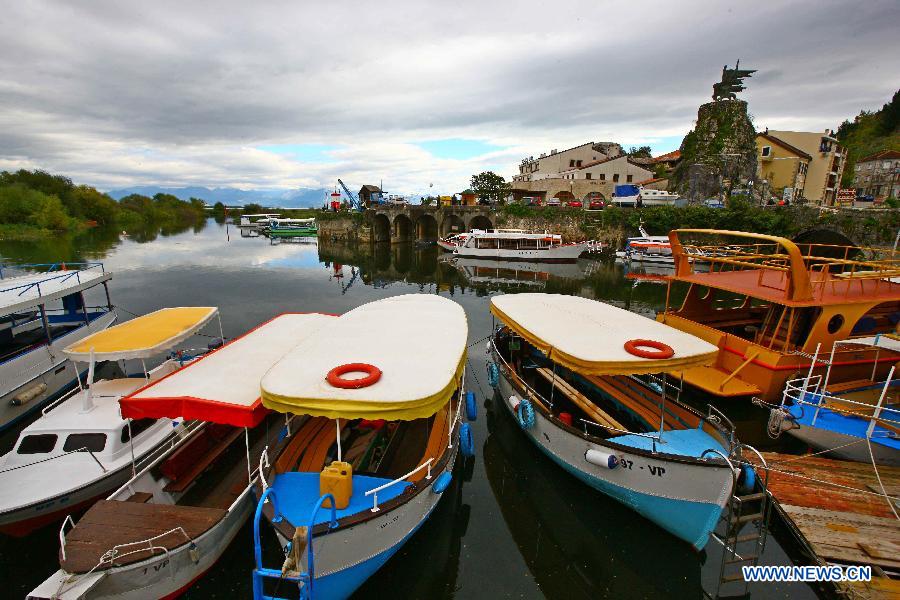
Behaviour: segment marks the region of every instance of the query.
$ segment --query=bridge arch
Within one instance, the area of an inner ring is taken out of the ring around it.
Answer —
[[[803,253],[807,252],[806,244],[818,244],[830,246],[847,246],[858,247],[857,243],[841,232],[833,229],[821,228],[813,228],[804,231],[795,236],[792,241],[799,245]],[[829,256],[833,258],[843,258],[843,250],[831,249],[824,247],[814,247],[812,254],[819,256]]]
[[[398,214],[394,220],[393,237],[392,241],[397,242],[408,242],[412,241],[413,228],[413,224],[410,218],[404,214]]]
[[[383,214],[376,214],[373,219],[373,240],[376,242],[391,242],[391,224],[387,215]]]
[[[445,237],[452,234],[461,233],[465,231],[465,223],[462,217],[456,214],[446,214],[441,223],[441,236]]]
[[[468,226],[468,230],[477,229],[493,229],[493,224],[487,216],[483,215],[475,215],[470,218]]]
[[[434,216],[430,214],[422,214],[416,221],[416,241],[435,241],[438,237],[438,224]]]

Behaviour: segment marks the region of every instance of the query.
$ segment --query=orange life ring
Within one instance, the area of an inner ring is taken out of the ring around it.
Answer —
[[[659,341],[642,339],[634,339],[625,342],[624,349],[631,354],[642,358],[653,359],[666,359],[674,356],[674,351],[672,347]],[[642,349],[644,348],[652,348],[653,350]]]
[[[357,389],[370,386],[377,382],[381,377],[382,371],[373,365],[365,363],[349,363],[334,368],[329,371],[326,377],[326,381],[334,387],[345,389]],[[344,379],[343,375],[353,372],[358,372],[367,373],[366,377],[354,379]]]

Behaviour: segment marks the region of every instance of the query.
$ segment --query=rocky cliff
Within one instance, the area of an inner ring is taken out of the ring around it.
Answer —
[[[755,139],[756,133],[747,111],[747,103],[742,100],[720,100],[700,106],[695,128],[686,135],[681,145],[682,161],[673,175],[675,188],[680,194],[693,200],[701,200],[718,196],[721,191],[734,187],[742,186],[754,178],[757,169]]]

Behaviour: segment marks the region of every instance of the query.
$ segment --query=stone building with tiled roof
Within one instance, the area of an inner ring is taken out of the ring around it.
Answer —
[[[854,167],[853,187],[857,190],[857,195],[871,195],[881,200],[891,197],[900,199],[900,152],[893,150],[883,150],[858,160]]]

